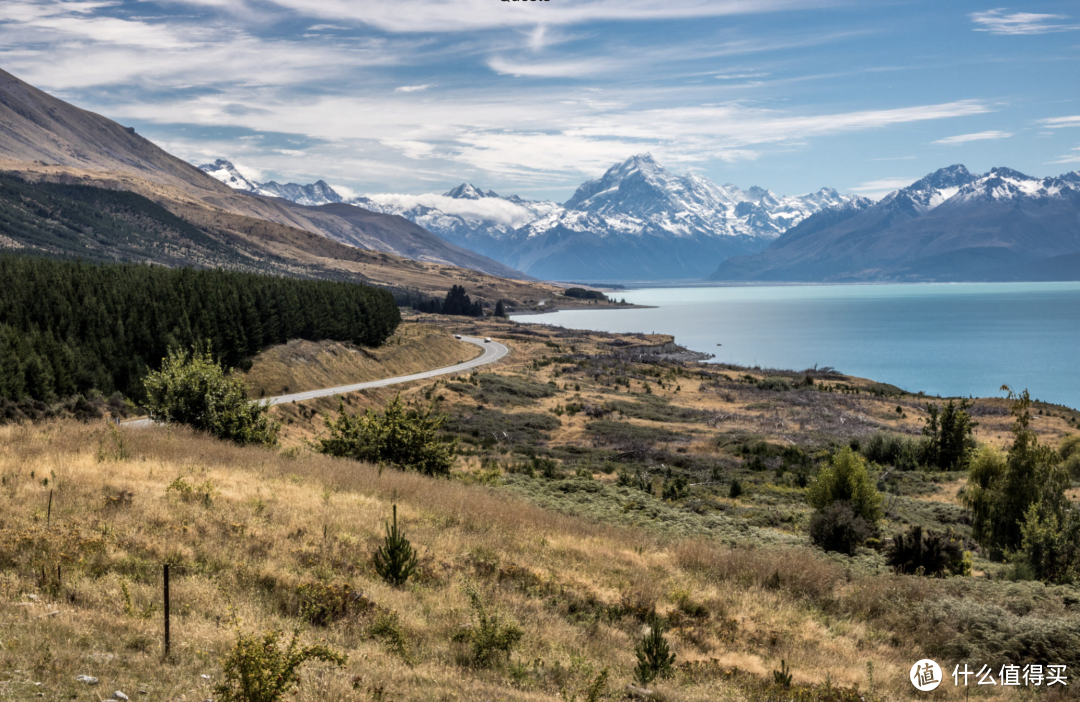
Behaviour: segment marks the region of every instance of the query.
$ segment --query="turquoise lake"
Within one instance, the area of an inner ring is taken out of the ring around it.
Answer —
[[[619,292],[612,296],[654,308],[642,309],[560,311],[541,315],[517,316],[515,320],[610,332],[671,333],[682,346],[716,355],[713,361],[766,368],[801,370],[813,366],[832,366],[844,373],[896,385],[906,390],[944,396],[1000,396],[1000,385],[1007,384],[1016,390],[1029,389],[1034,398],[1080,408],[1080,282],[1061,283],[1000,283],[649,288]]]

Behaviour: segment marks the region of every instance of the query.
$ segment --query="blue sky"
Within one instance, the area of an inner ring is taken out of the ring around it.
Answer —
[[[963,1],[834,2],[810,0],[550,0],[527,2],[486,0],[5,0],[0,5],[0,67],[54,94],[130,126],[175,154],[196,163],[225,156],[257,179],[306,182],[321,178],[351,194],[443,192],[463,180],[507,194],[564,201],[582,181],[635,153],[648,151],[669,170],[698,172],[720,183],[763,186],[781,194],[799,194],[825,186],[876,197],[943,166],[961,162],[979,173],[1001,164],[1039,177],[1080,169],[1080,3],[1047,0],[1002,5]]]

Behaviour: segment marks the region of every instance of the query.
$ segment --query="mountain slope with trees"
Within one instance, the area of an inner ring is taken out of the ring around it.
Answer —
[[[149,370],[157,368],[170,348],[206,346],[230,368],[268,345],[295,339],[330,339],[372,346],[381,344],[400,323],[400,313],[389,291],[345,282],[311,281],[234,272],[168,268],[126,264],[99,265],[0,255],[0,279],[5,281],[0,297],[0,398],[45,400],[96,390],[106,394],[118,391],[135,398],[142,398],[142,379]]]

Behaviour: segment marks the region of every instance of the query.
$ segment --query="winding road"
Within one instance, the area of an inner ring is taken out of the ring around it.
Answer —
[[[485,351],[482,355],[468,361],[438,369],[407,375],[296,393],[267,398],[258,401],[268,401],[271,405],[312,399],[357,391],[370,388],[382,387],[464,371],[497,361],[509,353],[509,349],[504,345],[495,341],[485,342],[483,338],[462,336],[461,340],[479,347]],[[126,427],[150,426],[153,421],[149,419],[140,419],[122,423]]]
[[[268,398],[271,405],[312,399],[357,391],[370,388],[381,387],[463,371],[493,362],[507,355],[509,351],[507,347],[495,341],[486,342],[481,338],[463,336],[461,340],[480,347],[485,351],[482,355],[469,361],[438,369],[409,375],[303,392]]]

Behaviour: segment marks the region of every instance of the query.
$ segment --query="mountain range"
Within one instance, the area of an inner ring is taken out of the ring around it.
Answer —
[[[100,261],[127,261],[266,272],[280,275],[366,282],[391,288],[402,302],[444,296],[452,284],[467,285],[471,296],[491,309],[500,300],[514,308],[534,307],[558,294],[561,288],[538,281],[493,260],[457,246],[406,219],[339,203],[301,205],[277,194],[300,198],[286,186],[269,195],[254,195],[231,188],[137,134],[135,130],[53,97],[0,69],[0,250]],[[311,189],[312,204],[319,194]]]
[[[779,236],[764,252],[723,261],[709,279],[720,281],[854,282],[860,281],[1080,280],[1080,171],[1049,178],[1035,178],[1007,168],[995,168],[985,174],[973,174],[961,164],[940,169],[875,203],[855,202],[812,216]]]
[[[233,188],[266,195],[280,193],[282,197],[311,204],[344,203],[387,214],[398,214],[452,242],[529,274],[547,279],[646,280],[702,278],[715,269],[716,263],[734,255],[759,252],[781,234],[817,212],[837,207],[866,205],[870,202],[826,188],[804,196],[780,196],[756,186],[744,191],[731,184],[720,186],[696,174],[674,175],[662,167],[648,154],[639,154],[611,167],[602,177],[583,183],[566,203],[526,200],[515,195],[507,197],[464,183],[441,195],[409,196],[378,196],[344,199],[322,180],[310,185],[259,183],[246,178],[224,159],[199,167]]]
[[[286,198],[248,195],[231,188],[137,134],[135,130],[58,99],[0,70],[0,169],[30,180],[50,180],[134,191],[166,207],[177,216],[209,222],[227,222],[252,236],[270,222],[363,249],[399,255],[408,258],[469,268],[494,275],[519,279],[527,276],[466,249],[462,249],[403,218],[362,212],[353,207],[337,210],[303,205]],[[282,235],[296,243],[305,238],[292,234]],[[326,246],[318,241],[313,248],[325,252]],[[352,255],[342,251],[342,259]]]

